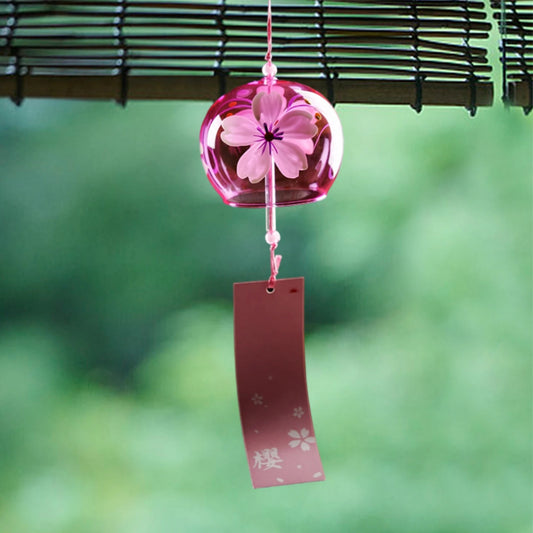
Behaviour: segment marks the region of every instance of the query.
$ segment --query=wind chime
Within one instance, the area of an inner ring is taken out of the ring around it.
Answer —
[[[272,61],[272,12],[269,0],[267,20],[267,50],[262,79],[237,87],[219,98],[210,108],[201,126],[200,137],[201,157],[208,179],[226,204],[237,207],[261,207],[266,209],[266,240],[270,250],[270,276],[267,281],[234,283],[234,324],[236,375],[241,422],[252,483],[254,488],[323,480],[324,474],[316,442],[308,399],[305,369],[304,330],[304,278],[277,279],[282,256],[275,254],[281,236],[276,227],[276,207],[314,202],[325,198],[339,171],[343,150],[343,138],[340,120],[328,100],[312,88],[296,82],[278,80],[276,67]]]

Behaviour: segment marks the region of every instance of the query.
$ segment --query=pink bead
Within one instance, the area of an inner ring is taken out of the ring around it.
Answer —
[[[279,243],[279,242],[281,238],[280,234],[278,231],[274,231],[268,230],[265,236],[265,238],[266,242],[270,245]]]
[[[262,72],[265,77],[275,77],[277,73],[277,68],[275,64],[267,62],[262,68]]]
[[[200,148],[203,165],[210,182],[226,204],[238,207],[265,207],[265,175],[271,167],[266,158],[273,158],[275,166],[276,206],[307,203],[324,199],[339,172],[343,151],[343,137],[341,123],[334,109],[325,97],[310,87],[294,82],[274,80],[272,86],[268,87],[263,79],[236,88],[219,98],[210,108],[202,124],[200,134]]]

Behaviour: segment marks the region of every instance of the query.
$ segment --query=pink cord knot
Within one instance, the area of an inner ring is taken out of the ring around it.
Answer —
[[[277,243],[272,243],[270,247],[271,274],[268,280],[267,289],[272,292],[274,290],[276,281],[276,277],[279,271],[280,264],[282,259],[282,255],[276,255],[275,251],[277,247]]]

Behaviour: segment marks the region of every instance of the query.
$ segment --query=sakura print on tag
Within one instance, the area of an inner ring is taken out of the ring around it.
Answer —
[[[300,406],[293,409],[293,416],[299,418],[301,418],[304,414],[305,413],[304,409]]]
[[[256,451],[254,454],[254,463],[253,468],[268,470],[272,468],[276,468],[281,469],[280,463],[283,463],[283,460],[279,457],[277,448],[273,448],[269,449],[267,448],[260,451]]]
[[[296,430],[289,431],[289,435],[293,440],[289,441],[289,446],[293,448],[300,447],[304,451],[309,451],[312,447],[309,445],[317,443],[314,436],[310,436],[309,430],[303,427],[300,432]]]
[[[242,427],[252,483],[255,488],[325,480],[316,441],[308,398],[305,369],[304,336],[304,289],[303,278],[277,280],[274,293],[267,293],[267,281],[234,284],[235,353],[237,384]]]

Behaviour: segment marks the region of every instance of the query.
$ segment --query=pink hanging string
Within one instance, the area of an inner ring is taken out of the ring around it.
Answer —
[[[272,17],[271,0],[268,1],[267,22],[267,51],[265,57],[266,64],[263,67],[262,71],[266,79],[266,82],[269,88],[270,88],[274,80],[274,78],[277,72],[277,67],[273,64],[272,59]]]
[[[272,244],[270,247],[271,276],[269,278],[267,284],[267,289],[272,292],[275,290],[276,277],[279,271],[279,267],[282,257],[281,255],[275,255],[275,250],[278,244]]]
[[[276,199],[275,176],[275,164],[273,159],[265,181],[266,227],[267,232],[265,237],[266,241],[270,246],[270,264],[271,274],[268,280],[267,289],[271,292],[275,290],[276,277],[278,273],[282,256],[274,254],[281,236],[276,229]],[[266,63],[263,68],[263,73],[266,77],[266,81],[269,91],[274,82],[274,77],[277,71],[276,67],[272,62],[272,17],[271,0],[268,0],[267,23],[267,51],[265,57]]]
[[[272,15],[271,0],[268,0],[267,19],[267,52],[265,58],[268,64],[272,64]]]

